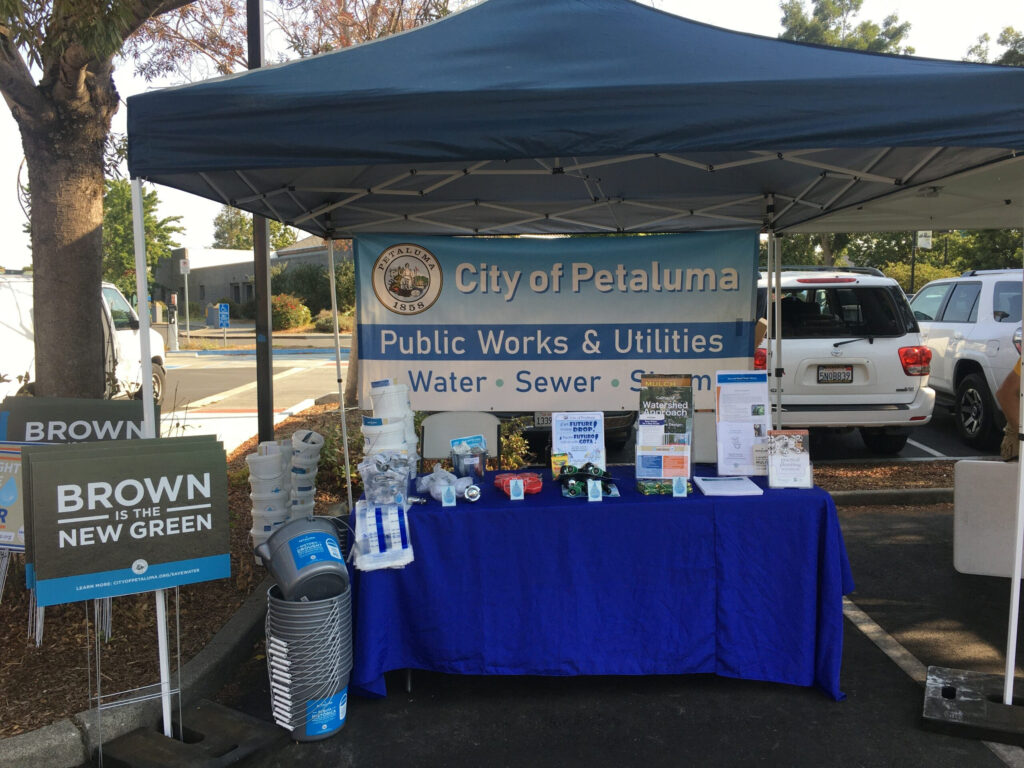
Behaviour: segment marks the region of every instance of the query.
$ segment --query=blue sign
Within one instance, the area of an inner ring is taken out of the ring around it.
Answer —
[[[757,278],[758,233],[745,231],[626,237],[468,238],[367,235],[354,241],[359,299],[358,338],[363,402],[370,400],[367,382],[387,378],[407,386],[412,407],[421,410],[489,410],[498,402],[507,410],[563,411],[570,397],[573,410],[636,410],[642,374],[686,373],[693,377],[696,408],[713,408],[713,378],[717,370],[743,370],[751,364]]]
[[[219,315],[219,328],[226,328],[230,327],[229,307],[229,303],[219,303],[218,307]]]

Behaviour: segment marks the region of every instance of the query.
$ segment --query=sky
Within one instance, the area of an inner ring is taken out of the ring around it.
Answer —
[[[972,0],[955,3],[944,0],[864,0],[858,20],[869,20],[879,23],[889,14],[897,13],[901,21],[910,22],[911,28],[905,44],[915,47],[917,56],[961,60],[982,33],[988,33],[992,39],[990,50],[993,58],[1001,53],[994,40],[1006,25],[1024,31],[1024,0]],[[8,147],[0,156],[0,231],[6,232],[8,245],[0,251],[0,267],[17,268],[28,266],[31,261],[28,236],[22,230],[25,220],[17,199],[18,168],[22,158],[20,136],[16,124],[7,109],[0,107],[0,146]],[[739,31],[774,37],[781,31],[779,3],[774,0],[646,0],[646,4],[703,22]],[[193,248],[210,247],[213,237],[213,217],[221,210],[218,204],[156,184],[159,199],[158,216],[180,215],[186,231],[179,238],[181,245]],[[115,82],[123,99],[149,89],[178,84],[170,81],[150,84],[132,75],[130,64],[122,64],[115,73]],[[114,119],[113,131],[124,133],[126,109],[123,103]],[[805,0],[804,5],[810,12],[811,0]]]

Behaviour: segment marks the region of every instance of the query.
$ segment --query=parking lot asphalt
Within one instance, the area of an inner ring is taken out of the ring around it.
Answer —
[[[1024,749],[924,729],[921,720],[926,666],[936,665],[987,673],[1002,673],[1008,612],[1009,580],[959,574],[952,567],[952,503],[922,506],[840,507],[840,516],[857,588],[848,598],[842,678],[846,699],[837,703],[816,689],[702,676],[540,678],[536,677],[475,677],[413,672],[411,693],[406,691],[404,672],[388,674],[389,695],[383,699],[349,698],[348,723],[337,735],[317,743],[288,743],[250,758],[245,766],[480,766],[957,766],[1024,766]],[[221,691],[219,701],[270,722],[265,663],[259,645],[231,685]],[[858,626],[866,623],[893,655],[888,655]],[[628,562],[616,578],[629,578]]]
[[[409,693],[401,670],[388,675],[389,696],[381,700],[350,696],[347,725],[337,734],[321,742],[293,743],[284,738],[239,764],[255,768],[301,764],[309,768],[320,766],[753,766],[1024,766],[1024,749],[923,729],[924,672],[930,664],[998,675],[1003,671],[1010,580],[960,574],[953,569],[953,504],[944,503],[886,506],[840,503],[839,514],[857,587],[848,597],[841,685],[848,698],[838,703],[817,689],[729,679],[706,675],[572,678],[458,676],[415,671]],[[240,665],[216,697],[221,703],[271,723],[265,658],[259,640],[253,648],[235,651],[214,662],[217,667]],[[610,578],[630,578],[628,562]],[[251,614],[250,625],[261,626],[260,613]]]

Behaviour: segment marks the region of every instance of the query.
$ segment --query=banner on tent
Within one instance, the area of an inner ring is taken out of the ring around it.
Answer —
[[[454,238],[375,235],[356,238],[361,406],[369,408],[369,382],[386,378],[408,385],[412,407],[423,410],[636,410],[642,373],[691,373],[694,378],[695,408],[711,407],[715,370],[747,367],[752,353],[757,270],[757,235],[756,231],[675,235],[557,238]]]

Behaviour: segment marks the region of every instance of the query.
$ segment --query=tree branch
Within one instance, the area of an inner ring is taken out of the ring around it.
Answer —
[[[124,37],[126,39],[139,29],[148,20],[178,9],[190,4],[196,0],[139,0],[132,5],[132,18]]]
[[[0,28],[0,92],[19,125],[27,121],[31,121],[50,114],[49,105],[36,89],[34,80],[26,63],[9,36],[8,30]]]

